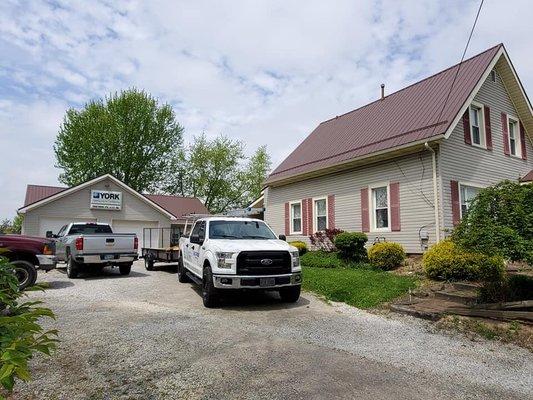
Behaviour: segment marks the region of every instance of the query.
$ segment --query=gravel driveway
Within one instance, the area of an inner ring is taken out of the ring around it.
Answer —
[[[340,304],[328,305],[307,292],[296,305],[282,304],[275,295],[250,294],[245,297],[231,297],[221,309],[204,309],[198,289],[189,284],[178,284],[176,276],[163,270],[145,271],[141,263],[136,263],[130,276],[123,277],[111,269],[103,274],[70,281],[62,269],[39,275],[39,280],[49,282],[51,287],[45,293],[32,293],[30,297],[43,299],[57,314],[57,321],[48,325],[59,328],[61,342],[57,353],[51,358],[38,356],[31,362],[35,381],[17,386],[13,399],[286,399],[456,399],[474,398],[485,399],[533,399],[533,355],[524,349],[487,341],[474,342],[433,332],[431,323],[403,316],[379,316]]]

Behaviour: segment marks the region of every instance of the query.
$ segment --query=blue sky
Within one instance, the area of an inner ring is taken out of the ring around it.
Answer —
[[[266,144],[275,166],[321,121],[358,107],[379,97],[379,83],[384,82],[389,93],[458,62],[478,7],[478,1],[343,1],[170,1],[4,1],[0,2],[0,159],[2,196],[0,218],[11,217],[22,204],[27,183],[56,185],[59,172],[54,166],[53,143],[63,116],[68,107],[82,107],[86,101],[132,86],[144,89],[174,106],[179,121],[186,128],[186,140],[205,132],[209,137],[221,133],[244,140],[250,153],[259,145]],[[531,44],[533,8],[528,1],[509,1],[486,0],[468,55],[472,55],[503,41],[527,91],[533,87],[533,65]]]

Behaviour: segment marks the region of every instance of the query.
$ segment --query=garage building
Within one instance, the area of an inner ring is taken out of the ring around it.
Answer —
[[[149,238],[143,238],[143,228],[178,228],[182,230],[185,223],[184,215],[194,213],[207,215],[208,211],[199,199],[195,198],[164,195],[141,194],[111,175],[107,174],[71,188],[34,185],[28,185],[24,205],[19,211],[24,217],[22,228],[22,234],[37,236],[45,236],[48,230],[56,234],[63,225],[73,222],[94,222],[110,224],[116,233],[136,233],[143,247],[166,245],[162,241],[169,241],[157,238],[157,230],[153,230],[151,245]],[[165,236],[170,237],[170,233],[165,230]]]

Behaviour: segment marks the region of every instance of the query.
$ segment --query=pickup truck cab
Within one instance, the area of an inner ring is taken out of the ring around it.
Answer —
[[[133,233],[113,233],[111,225],[100,223],[71,223],[62,227],[58,233],[50,235],[56,239],[56,255],[58,260],[66,262],[68,278],[77,278],[80,271],[84,268],[101,269],[106,266],[118,266],[122,275],[130,274],[132,264],[138,257],[138,237]]]
[[[296,302],[300,295],[302,279],[298,250],[283,240],[278,238],[267,224],[261,220],[249,218],[223,217],[208,217],[196,220],[189,236],[181,236],[179,246],[181,251],[178,268],[178,278],[180,282],[193,281],[202,285],[203,304],[207,307],[214,307],[218,304],[220,294],[225,290],[259,289],[279,291],[282,301]]]

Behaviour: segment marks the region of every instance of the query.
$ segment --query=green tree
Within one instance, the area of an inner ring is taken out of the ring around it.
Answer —
[[[244,144],[238,140],[233,140],[224,136],[220,136],[210,141],[203,135],[194,139],[192,143],[179,158],[174,159],[171,174],[162,189],[169,193],[184,196],[191,196],[200,198],[211,212],[222,212],[235,208],[246,207],[259,196],[270,166],[270,160],[265,146],[260,146],[251,157],[245,157]]]
[[[63,170],[59,177],[60,181],[66,185],[73,186],[107,173],[111,174],[138,191],[150,191],[159,186],[173,160],[179,158],[182,150],[182,142],[183,128],[176,122],[174,112],[169,104],[160,105],[157,100],[145,92],[133,88],[102,99],[90,101],[81,110],[69,109],[66,113],[54,146],[57,167]]]
[[[17,212],[17,214],[14,218],[11,225],[11,233],[20,234],[22,229],[22,224],[24,219],[24,215],[22,214],[18,214]]]

